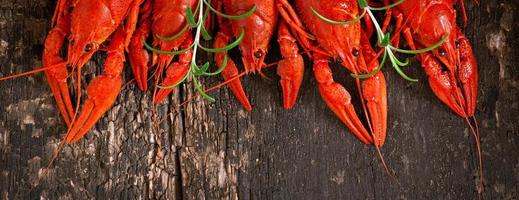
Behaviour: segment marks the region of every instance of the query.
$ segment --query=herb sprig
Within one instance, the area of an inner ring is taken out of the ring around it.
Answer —
[[[222,48],[212,48],[204,47],[201,43],[202,39],[206,41],[212,40],[213,38],[204,26],[204,23],[211,12],[212,12],[221,17],[232,20],[241,20],[253,14],[256,10],[256,6],[254,6],[248,11],[239,15],[229,15],[221,12],[211,6],[211,0],[199,0],[194,11],[190,8],[187,8],[186,15],[186,25],[182,28],[180,32],[168,37],[156,35],[157,38],[164,41],[170,41],[178,38],[189,30],[194,30],[195,35],[193,43],[188,48],[175,51],[165,51],[155,48],[146,42],[146,38],[143,38],[144,46],[151,51],[159,54],[174,55],[178,55],[186,52],[192,50],[193,54],[189,70],[180,81],[171,85],[162,86],[162,85],[157,86],[158,88],[165,89],[170,89],[176,87],[187,80],[189,78],[191,78],[197,92],[208,101],[214,102],[216,100],[207,94],[199,80],[200,77],[207,76],[214,76],[220,74],[225,68],[228,62],[228,58],[226,55],[222,64],[217,71],[212,72],[208,71],[211,65],[209,61],[205,62],[203,65],[199,65],[196,60],[199,49],[211,53],[219,53],[228,51],[234,48],[240,44],[244,38],[246,32],[242,29],[239,37],[233,42]]]
[[[338,21],[326,18],[315,10],[313,7],[310,8],[313,14],[317,16],[321,20],[331,24],[338,25],[347,25],[358,22],[367,14],[373,22],[373,24],[376,30],[377,36],[378,45],[384,49],[382,59],[378,68],[370,73],[368,74],[350,74],[355,78],[365,79],[373,76],[379,72],[385,64],[388,57],[393,67],[397,72],[400,76],[409,81],[416,82],[419,80],[412,78],[405,74],[401,68],[410,64],[408,60],[402,61],[398,59],[394,52],[405,54],[419,54],[428,52],[433,50],[437,48],[442,44],[448,39],[448,35],[444,36],[439,42],[429,47],[423,49],[415,50],[406,50],[395,47],[391,44],[391,38],[390,33],[384,33],[381,28],[372,11],[380,11],[390,9],[403,3],[406,0],[401,0],[393,4],[382,7],[373,7],[369,6],[366,0],[358,0],[359,5],[362,10],[362,14],[358,17],[354,19],[347,21]]]

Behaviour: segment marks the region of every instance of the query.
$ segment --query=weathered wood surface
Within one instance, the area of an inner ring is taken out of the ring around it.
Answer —
[[[158,107],[156,115],[151,112],[150,94],[144,94],[132,86],[122,92],[115,106],[87,137],[77,145],[65,147],[46,180],[40,183],[36,182],[66,129],[59,115],[49,88],[41,74],[0,83],[0,199],[84,199],[88,198],[137,199],[412,199],[476,199],[477,165],[474,142],[464,121],[456,116],[437,100],[428,87],[425,75],[413,59],[414,65],[405,69],[422,80],[416,84],[407,83],[388,67],[385,72],[388,82],[389,104],[389,137],[382,151],[389,165],[397,177],[399,184],[386,175],[373,148],[363,145],[355,139],[326,106],[320,97],[310,70],[306,72],[301,94],[295,110],[282,110],[280,90],[276,81],[263,80],[256,75],[243,80],[255,109],[249,113],[244,111],[226,88],[212,94],[219,100],[213,104],[201,101],[193,102],[179,112],[174,112],[174,106],[187,96],[194,95],[191,86],[185,86],[171,98],[169,104]],[[477,114],[482,135],[482,143],[485,166],[485,188],[484,199],[519,199],[519,93],[518,14],[518,1],[495,1],[482,1],[478,8],[467,2],[469,21],[465,32],[473,44],[479,65],[480,75],[479,100]],[[0,4],[0,76],[28,70],[41,64],[41,51],[55,2],[42,0],[2,0]],[[98,56],[85,69],[86,82],[101,70],[102,56]],[[341,83],[351,84],[348,73],[336,67],[336,77]],[[266,71],[272,77],[276,77],[273,68]],[[206,81],[212,85],[220,80]],[[132,76],[127,72],[126,81]]]

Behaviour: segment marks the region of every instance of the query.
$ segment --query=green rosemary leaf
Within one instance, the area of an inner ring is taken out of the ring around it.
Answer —
[[[236,20],[240,20],[245,18],[251,15],[255,12],[257,8],[255,4],[249,11],[248,11],[240,15],[228,15],[221,12],[211,6],[209,2],[204,1],[204,2],[209,9],[219,16],[229,19]]]
[[[224,47],[220,48],[208,48],[201,46],[203,45],[198,44],[198,47],[204,50],[205,51],[212,53],[218,53],[227,51],[239,45],[242,41],[245,35],[245,32],[242,28],[240,36],[233,42],[230,44]]]
[[[186,19],[188,24],[193,28],[194,28],[198,27],[199,23],[195,20],[194,14],[191,8],[187,8],[186,13]]]
[[[208,41],[213,39],[213,38],[206,29],[205,26],[202,26],[201,28],[201,32],[202,36],[204,39],[204,40]]]
[[[314,15],[315,15],[321,20],[331,24],[338,25],[346,25],[354,23],[359,22],[362,17],[364,17],[367,11],[366,9],[363,9],[363,11],[361,15],[354,19],[349,21],[337,21],[330,19],[329,19],[325,17],[319,13],[312,7],[310,7],[311,10]]]
[[[382,71],[381,70],[385,64],[387,60],[387,53],[388,52],[384,51],[383,58],[379,65],[379,67],[370,73],[368,74],[358,74],[360,75],[354,74],[352,72],[351,76],[354,78],[362,79],[366,79],[372,77],[380,71]]]
[[[390,52],[389,50],[389,54],[390,60],[394,69],[395,69],[400,76],[409,81],[413,82],[417,82],[420,80],[411,78],[404,73],[399,66],[392,57]]]
[[[203,89],[201,85],[198,81],[196,77],[193,74],[193,82],[196,89],[201,96],[205,99],[211,102],[215,102],[215,99],[207,94]]]
[[[214,72],[204,72],[203,75],[206,76],[214,76],[219,74],[227,67],[228,61],[228,57],[229,56],[225,55],[224,59],[221,65],[220,65],[218,70]]]
[[[394,47],[390,46],[391,49],[400,53],[411,54],[419,54],[428,52],[433,50],[437,48],[443,44],[448,38],[448,35],[446,35],[437,43],[429,47],[423,49],[415,50],[407,50],[401,49]]]
[[[164,37],[157,34],[156,35],[157,38],[164,41],[170,41],[178,38],[179,37],[185,32],[189,29],[190,26],[187,22],[186,24],[182,29],[182,30],[172,36],[168,37]]]

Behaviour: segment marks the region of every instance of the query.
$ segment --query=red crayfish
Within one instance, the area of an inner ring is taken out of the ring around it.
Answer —
[[[125,58],[124,52],[135,29],[141,2],[143,0],[122,0],[118,1],[110,0],[89,1],[85,0],[59,0],[52,21],[52,28],[46,38],[43,56],[43,67],[29,72],[1,79],[3,80],[41,71],[44,71],[62,116],[69,129],[66,138],[66,143],[75,143],[84,136],[113,104],[123,85],[122,75]],[[104,72],[91,81],[87,89],[88,98],[83,103],[82,110],[79,115],[79,103],[81,99],[81,72],[83,67],[98,50],[106,51],[107,55],[104,66]],[[68,85],[70,77],[76,77],[77,89],[76,93],[77,99],[75,109],[72,103]],[[67,57],[61,58],[61,50],[68,40]]]
[[[331,70],[328,63],[336,59],[341,60],[341,65],[354,74],[366,74],[372,72],[379,67],[376,58],[376,54],[369,43],[368,36],[361,26],[360,21],[342,25],[334,25],[323,21],[311,11],[311,7],[320,13],[325,13],[327,18],[344,21],[352,20],[360,17],[359,6],[356,0],[323,0],[319,1],[299,0],[294,1],[297,9],[292,8],[287,0],[278,0],[277,6],[283,17],[298,35],[298,39],[304,48],[312,51],[313,67],[314,74],[317,81],[321,95],[329,107],[360,140],[367,144],[374,144],[377,148],[383,146],[386,137],[387,121],[387,100],[386,83],[383,73],[379,72],[367,79],[356,79],[356,84],[369,126],[364,126],[351,103],[352,95],[342,86],[334,81]],[[310,34],[303,31],[309,30]]]
[[[268,66],[265,62],[271,40],[276,32],[282,58],[277,64],[283,96],[283,108],[294,108],[304,74],[304,65],[300,45],[313,63],[313,71],[321,95],[326,104],[351,131],[359,139],[366,144],[373,144],[378,150],[384,145],[387,131],[387,99],[386,82],[378,61],[379,54],[371,46],[370,39],[373,29],[373,16],[361,12],[363,8],[359,0],[294,0],[295,8],[286,0],[217,0],[213,1],[175,0],[59,0],[52,21],[52,28],[46,39],[43,55],[43,67],[29,72],[0,79],[4,80],[36,72],[44,71],[62,116],[69,129],[65,138],[65,143],[74,143],[81,139],[111,107],[123,86],[122,74],[127,51],[130,64],[139,89],[146,92],[150,66],[156,66],[153,102],[158,103],[165,99],[174,88],[158,87],[159,83],[163,85],[175,85],[185,80],[196,61],[196,50],[200,32],[194,38],[191,30],[193,26],[188,15],[207,4],[218,16],[219,29],[213,42],[214,49],[225,49],[235,43],[239,46],[245,71],[241,73],[233,60],[228,58],[227,51],[215,51],[215,59],[227,84],[246,110],[252,110],[251,105],[239,79],[247,73],[258,73],[263,75],[262,70]],[[478,83],[477,65],[469,42],[456,23],[456,12],[452,6],[459,1],[464,8],[462,0],[400,0],[395,8],[389,9],[383,29],[387,27],[392,16],[396,19],[396,39],[402,33],[410,49],[418,49],[434,45],[445,37],[446,41],[433,51],[417,54],[428,78],[430,86],[438,98],[473,127],[469,118],[473,119],[476,108]],[[92,80],[87,88],[88,97],[84,102],[80,113],[81,91],[81,70],[96,51],[107,51],[103,74]],[[352,95],[341,85],[334,80],[332,70],[328,64],[335,60],[354,75],[369,74],[373,76],[354,79],[359,95]],[[74,107],[69,92],[70,78],[75,78],[77,99]],[[359,116],[351,102],[355,96],[359,98],[365,116]],[[335,24],[324,21],[321,17],[349,23]],[[251,7],[256,10],[245,18],[235,17],[251,11]],[[61,53],[68,40],[67,55],[64,59]],[[479,134],[476,127],[474,133],[479,151]],[[153,45],[145,43],[150,35],[153,39]],[[386,6],[393,2],[389,0],[382,0]],[[145,47],[154,51],[151,56]],[[483,162],[480,155],[480,170]],[[215,21],[209,20],[211,27]],[[241,43],[230,42],[235,39]],[[462,18],[466,21],[465,11]]]
[[[453,6],[457,3],[461,3],[462,17],[466,25],[467,19],[463,0],[445,0],[441,1],[433,0],[405,0],[394,9],[387,11],[397,20],[395,29],[402,30],[404,37],[411,49],[417,49],[433,45],[443,37],[448,39],[437,48],[431,52],[418,54],[417,57],[421,63],[424,70],[428,77],[430,87],[436,96],[453,111],[460,116],[465,119],[471,128],[475,138],[479,156],[480,182],[479,192],[483,191],[483,166],[481,152],[479,131],[477,125],[474,115],[476,110],[478,89],[478,72],[476,60],[470,43],[456,23],[456,11]],[[386,5],[392,3],[388,0],[383,0]]]

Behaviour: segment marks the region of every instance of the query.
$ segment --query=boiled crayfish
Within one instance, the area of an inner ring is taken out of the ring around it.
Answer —
[[[479,156],[480,178],[480,182],[479,193],[483,190],[483,168],[480,145],[479,132],[476,121],[474,117],[477,103],[478,83],[478,73],[477,64],[470,43],[456,23],[456,11],[453,6],[460,2],[465,25],[467,20],[463,0],[405,0],[391,12],[396,20],[397,25],[396,29],[401,29],[404,37],[411,49],[415,49],[430,46],[439,41],[443,37],[447,37],[447,40],[438,48],[428,53],[423,53],[417,55],[428,78],[430,87],[436,96],[453,111],[467,121],[471,128],[475,138]],[[390,0],[385,0],[385,5],[390,4]]]
[[[385,141],[387,125],[387,104],[386,83],[383,73],[379,72],[369,78],[356,81],[357,86],[368,123],[368,129],[363,125],[351,102],[352,96],[344,87],[334,81],[330,67],[329,62],[335,59],[342,60],[341,65],[354,74],[363,74],[372,72],[379,67],[376,58],[376,54],[369,44],[368,37],[362,28],[359,21],[353,23],[341,25],[335,25],[325,22],[313,13],[312,8],[320,13],[325,13],[326,17],[336,20],[348,21],[358,18],[360,9],[356,0],[322,0],[318,1],[300,0],[295,1],[296,9],[292,8],[287,0],[278,0],[277,6],[283,17],[298,34],[298,39],[305,49],[312,49],[313,68],[315,77],[318,83],[320,93],[327,104],[341,120],[361,141],[367,144],[373,144],[377,147],[382,147]],[[307,34],[299,30],[310,30]]]
[[[284,107],[288,109],[294,107],[298,94],[299,89],[303,78],[304,68],[303,58],[299,53],[299,49],[292,35],[284,22],[278,23],[278,13],[275,4],[275,0],[219,0],[216,7],[224,11],[229,15],[239,15],[245,13],[255,5],[257,11],[245,19],[239,20],[229,20],[219,17],[219,31],[213,45],[216,48],[220,48],[228,44],[232,38],[238,38],[242,35],[243,39],[239,46],[242,55],[245,68],[245,72],[261,73],[262,68],[266,67],[264,60],[269,48],[270,41],[277,29],[278,33],[278,40],[283,58],[278,64],[278,74],[281,78],[280,82],[282,87]],[[229,86],[231,90],[246,110],[251,110],[252,108],[239,79],[230,82]],[[238,69],[231,59],[227,64],[222,74],[225,80],[230,80],[239,75]],[[224,63],[226,52],[215,54],[217,64],[221,65]]]
[[[86,134],[113,104],[122,87],[122,74],[125,58],[124,52],[134,31],[138,16],[141,0],[103,0],[97,1],[79,0],[75,1],[69,0],[59,0],[53,20],[53,27],[46,38],[43,60],[44,68],[51,66],[45,73],[61,113],[70,130],[66,137],[67,142],[76,142]],[[110,44],[106,47],[107,57],[104,67],[104,73],[92,80],[87,89],[88,97],[84,103],[81,114],[77,117],[72,105],[67,83],[70,77],[69,70],[77,72],[77,80],[78,85],[77,92],[79,105],[81,90],[81,69],[92,56],[110,38]],[[68,53],[66,59],[61,58],[60,52],[66,38],[68,41]]]
[[[436,96],[457,114],[464,118],[473,117],[476,109],[478,81],[477,64],[474,57],[470,43],[456,24],[456,12],[453,6],[458,1],[410,0],[406,0],[393,11],[393,14],[398,21],[397,24],[402,24],[401,21],[409,20],[404,24],[403,31],[404,37],[412,49],[416,49],[433,45],[443,37],[448,36],[447,41],[443,43],[440,47],[429,53],[418,54],[418,58],[421,62],[424,69],[429,78],[429,83]]]
[[[113,104],[121,89],[126,49],[138,87],[146,92],[150,66],[156,66],[153,102],[158,104],[170,94],[174,87],[158,87],[159,83],[163,85],[178,85],[190,75],[196,80],[195,74],[208,74],[196,65],[196,51],[197,47],[213,52],[224,78],[239,101],[247,111],[253,109],[238,78],[249,73],[262,73],[270,42],[276,32],[283,59],[277,63],[283,95],[283,107],[294,108],[304,73],[304,65],[297,41],[313,62],[313,70],[321,96],[329,107],[350,130],[365,144],[374,144],[377,149],[384,145],[387,126],[387,95],[385,78],[378,61],[379,53],[375,52],[370,43],[370,38],[373,31],[371,16],[365,15],[363,28],[361,10],[368,4],[357,0],[295,0],[295,8],[286,0],[157,0],[59,0],[52,22],[52,29],[46,38],[43,56],[43,67],[29,73],[44,71],[63,118],[69,129],[65,139],[66,143],[75,143],[84,136]],[[400,0],[397,7],[388,11],[396,20],[397,37],[401,32],[412,50],[427,47],[447,37],[446,42],[431,52],[420,53],[418,57],[429,79],[430,86],[439,99],[470,123],[469,118],[474,116],[477,99],[477,66],[469,42],[455,23],[456,13],[453,7],[457,0]],[[363,124],[352,103],[352,95],[341,85],[334,81],[329,62],[339,60],[342,66],[355,75],[372,74],[362,79],[356,78],[356,84],[367,124]],[[108,51],[103,74],[92,80],[87,89],[88,96],[79,115],[81,87],[81,69],[98,50]],[[199,46],[200,33],[205,19],[203,5],[207,5],[218,17],[219,30],[213,42],[213,50]],[[227,50],[239,45],[245,70],[241,74],[232,59],[228,59]],[[71,77],[76,77],[78,99],[74,108],[70,95],[68,82]],[[61,50],[68,39],[67,58],[61,58]],[[194,23],[193,10],[200,13],[198,23]],[[339,24],[328,23],[324,18],[346,22]],[[198,26],[196,37],[192,35],[191,28]],[[387,16],[383,30],[387,28],[391,15]],[[153,39],[153,45],[145,43],[151,34]],[[25,73],[0,79],[2,80],[29,74]],[[144,47],[154,50],[151,57]],[[386,6],[393,2],[384,0]]]
[[[186,18],[186,13],[189,8],[194,9],[197,1],[193,0],[147,0],[144,4],[140,17],[139,27],[133,37],[129,50],[129,58],[136,80],[138,87],[143,91],[147,91],[148,69],[150,64],[148,52],[144,47],[144,39],[151,33],[154,39],[153,45],[161,52],[153,52],[151,65],[157,65],[156,80],[155,86],[159,85],[158,81],[162,79],[161,85],[170,85],[179,82],[188,72],[193,54],[191,46],[193,42],[192,36]],[[154,103],[158,103],[164,100],[173,89],[156,88],[154,99]],[[172,62],[175,56],[171,52],[179,54],[177,62]],[[164,70],[166,75],[162,78]]]

